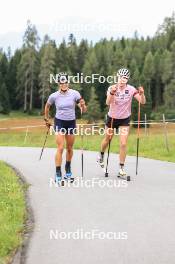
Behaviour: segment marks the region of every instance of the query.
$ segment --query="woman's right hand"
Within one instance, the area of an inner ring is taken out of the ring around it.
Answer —
[[[51,124],[52,125],[49,120],[50,119],[44,118],[45,124],[47,128],[50,128]]]
[[[116,85],[112,85],[111,89],[110,90],[111,93],[114,94],[115,94],[116,90],[117,90],[117,86]]]

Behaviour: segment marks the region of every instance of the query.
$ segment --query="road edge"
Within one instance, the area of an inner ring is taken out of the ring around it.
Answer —
[[[15,173],[19,180],[19,183],[22,185],[26,185],[29,187],[25,189],[24,190],[24,195],[26,207],[27,216],[26,220],[24,224],[24,231],[22,235],[22,243],[20,247],[12,254],[10,264],[25,264],[28,247],[30,243],[30,240],[32,236],[34,229],[35,220],[34,219],[34,212],[30,203],[29,190],[30,184],[26,181],[25,176],[21,173],[19,169],[9,163],[4,161],[4,163],[12,169]]]

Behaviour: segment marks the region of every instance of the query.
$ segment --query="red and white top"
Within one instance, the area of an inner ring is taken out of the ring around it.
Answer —
[[[131,109],[132,99],[138,92],[136,88],[132,86],[127,84],[125,88],[123,89],[117,88],[117,89],[113,97],[112,103],[110,104],[109,109],[108,115],[113,118],[116,119],[124,119],[130,116],[131,114]],[[108,96],[110,94],[110,90],[112,86],[111,85],[108,89],[107,94]]]

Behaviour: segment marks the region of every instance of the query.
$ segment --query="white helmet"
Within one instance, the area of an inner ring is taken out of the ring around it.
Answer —
[[[117,73],[117,77],[125,77],[129,79],[130,75],[130,74],[129,70],[125,68],[120,68],[122,69],[119,69]]]

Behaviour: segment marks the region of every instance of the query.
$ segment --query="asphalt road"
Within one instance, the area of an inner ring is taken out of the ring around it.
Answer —
[[[26,180],[30,184],[29,191],[29,197],[35,220],[34,230],[31,236],[29,245],[26,252],[25,261],[26,264],[36,264],[40,263],[45,264],[104,264],[108,263],[127,264],[174,264],[175,260],[175,230],[174,226],[175,220],[175,163],[171,163],[142,158],[139,159],[139,175],[135,176],[135,157],[128,157],[126,162],[127,166],[127,170],[132,179],[129,183],[117,179],[117,168],[118,164],[117,155],[111,153],[109,163],[109,178],[105,178],[102,169],[97,166],[96,161],[97,153],[88,151],[84,152],[84,181],[80,182],[81,176],[81,151],[75,151],[72,166],[73,173],[76,178],[74,184],[63,187],[55,186],[53,182],[55,168],[54,167],[54,159],[55,149],[45,149],[42,160],[38,161],[40,150],[39,148],[0,147],[0,159],[5,161],[17,168],[24,176]]]

